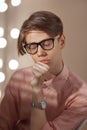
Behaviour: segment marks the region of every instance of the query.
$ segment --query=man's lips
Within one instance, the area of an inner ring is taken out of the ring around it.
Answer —
[[[49,63],[49,60],[47,59],[43,59],[45,60],[40,60],[40,62],[47,64]]]

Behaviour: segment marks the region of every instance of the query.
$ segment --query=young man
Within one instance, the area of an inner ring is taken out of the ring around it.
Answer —
[[[7,86],[6,90],[5,95],[0,106],[0,130],[76,130],[80,125],[87,117],[87,84],[83,81],[66,66],[63,61],[62,56],[62,50],[65,45],[65,37],[63,33],[63,25],[61,19],[53,13],[46,11],[39,11],[32,14],[23,24],[21,28],[20,33],[18,40],[18,53],[22,55],[26,54],[30,54],[33,59],[35,63],[33,66],[22,69],[15,72],[11,78]]]

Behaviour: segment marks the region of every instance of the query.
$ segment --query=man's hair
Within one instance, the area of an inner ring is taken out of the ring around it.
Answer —
[[[51,12],[47,11],[36,11],[38,12],[34,12],[27,20],[25,20],[20,30],[20,32],[18,40],[18,47],[17,45],[18,49],[18,54],[24,55],[26,53],[23,47],[23,45],[25,42],[25,35],[29,33],[29,31],[36,30],[42,31],[46,32],[49,36],[54,37],[58,35],[59,35],[61,36],[63,32],[63,24],[61,20],[58,16]]]

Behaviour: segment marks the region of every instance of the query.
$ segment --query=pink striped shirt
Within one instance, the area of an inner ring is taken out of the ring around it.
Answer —
[[[47,122],[42,130],[75,130],[78,128],[82,121],[86,119],[87,117],[87,84],[82,80],[74,73],[68,68],[69,67],[64,66],[63,71],[58,75],[47,81],[45,81],[42,87],[44,96],[44,100],[45,100],[47,104],[46,113],[47,118],[48,122]],[[31,79],[32,81],[33,76],[31,67],[26,68],[22,69],[14,73],[9,82],[7,86],[6,92],[4,97],[0,106],[0,129],[7,130],[29,130],[30,128],[30,116],[31,112],[30,110],[32,98],[32,89],[30,83]]]

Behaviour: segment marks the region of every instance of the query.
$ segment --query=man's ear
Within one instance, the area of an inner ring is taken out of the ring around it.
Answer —
[[[61,49],[65,47],[65,36],[63,34],[60,39],[60,45]]]

